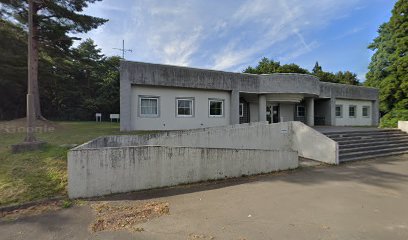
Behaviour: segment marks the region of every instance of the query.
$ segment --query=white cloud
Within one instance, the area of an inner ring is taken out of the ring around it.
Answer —
[[[360,82],[364,82],[366,79],[366,72],[361,72],[357,74],[357,78]]]
[[[215,55],[213,68],[220,69],[229,69],[248,62],[260,54],[269,54],[270,51],[276,54],[270,54],[276,57],[280,50],[280,46],[283,40],[294,47],[288,49],[280,59],[284,61],[292,60],[306,53],[311,51],[319,45],[317,41],[312,39],[309,44],[301,32],[312,32],[317,29],[326,26],[332,20],[337,18],[337,13],[346,14],[348,9],[359,1],[347,1],[326,0],[312,0],[308,1],[296,0],[285,1],[287,0],[272,1],[268,0],[247,0],[236,12],[233,16],[233,21],[236,20],[239,25],[244,27],[248,25],[256,27],[258,31],[253,32],[259,37],[254,41],[250,47],[242,47],[242,45],[235,44],[236,48],[228,48]]]
[[[103,30],[93,31],[90,35],[104,51],[108,55],[117,53],[111,48],[121,46],[121,40],[125,39],[128,48],[132,48],[134,53],[126,55],[132,60],[211,68],[223,70],[236,70],[257,60],[262,56],[278,58],[282,61],[291,61],[304,54],[314,50],[320,45],[312,34],[329,24],[340,16],[345,16],[356,7],[360,0],[349,0],[345,1],[329,0],[230,0],[221,1],[213,0],[200,1],[178,0],[167,1],[153,0],[115,0],[106,0],[98,4],[98,9],[92,11],[98,16],[111,18]]]
[[[352,28],[347,31],[342,33],[334,38],[335,39],[339,39],[347,37],[355,34],[362,31],[366,27],[361,26],[357,26],[353,28]]]

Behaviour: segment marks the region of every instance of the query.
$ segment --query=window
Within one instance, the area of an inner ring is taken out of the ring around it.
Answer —
[[[301,105],[297,105],[296,109],[296,113],[297,117],[305,117],[305,106]]]
[[[140,102],[139,100],[140,106],[140,116],[143,117],[158,117],[159,113],[159,97],[140,97]]]
[[[242,117],[243,117],[244,113],[244,105],[245,104],[241,103],[239,105],[239,116]]]
[[[224,101],[222,100],[213,99],[211,100],[210,98],[209,103],[209,116],[212,117],[223,117],[223,115]]]
[[[349,117],[356,117],[356,106],[349,106]]]
[[[369,108],[370,110],[369,106],[363,106],[362,109],[362,116],[365,117],[369,117],[369,111],[370,113]]]
[[[193,104],[194,102],[192,98],[184,98],[182,99],[176,99],[176,105],[177,107],[176,112],[176,116],[179,117],[193,117],[194,113],[194,108]]]
[[[335,116],[339,118],[342,118],[343,116],[343,106],[341,105],[336,105],[335,110]]]

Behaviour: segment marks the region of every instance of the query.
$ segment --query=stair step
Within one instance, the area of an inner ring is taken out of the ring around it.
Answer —
[[[345,143],[339,144],[339,148],[340,150],[345,149],[361,147],[370,146],[376,145],[375,146],[379,145],[388,144],[396,144],[403,143],[408,144],[408,139],[395,140],[389,141],[382,139],[381,140],[373,142],[366,142],[368,141],[361,142],[349,143]]]
[[[346,158],[340,159],[338,160],[342,163],[343,162],[355,161],[357,160],[372,159],[382,157],[397,155],[404,154],[408,154],[408,150],[404,151],[398,151],[385,153],[377,154],[371,154],[363,156],[359,156]]]
[[[376,130],[358,131],[351,131],[333,132],[328,132],[322,133],[327,136],[344,135],[360,135],[376,133],[388,133],[401,132],[401,130],[399,129],[388,129],[384,130]]]
[[[394,152],[399,152],[408,151],[408,146],[403,146],[405,147],[396,147],[384,149],[380,149],[367,151],[360,151],[356,152],[339,154],[339,159],[342,160],[344,159],[358,157],[367,155],[371,155],[387,153]]]
[[[397,136],[387,136],[376,138],[365,138],[347,139],[332,139],[335,141],[339,143],[339,145],[343,144],[352,143],[371,142],[385,141],[404,140],[408,139],[408,135],[406,133],[405,135]]]
[[[323,134],[325,135],[338,143],[339,147],[339,161],[342,162],[366,159],[401,154],[408,153],[408,134],[398,129],[372,129],[368,130],[335,132],[328,132]]]
[[[394,133],[392,134],[381,134],[360,136],[356,136],[340,137],[332,137],[330,138],[336,141],[337,140],[351,140],[366,139],[383,138],[391,138],[403,136],[408,136],[407,134],[403,133]]]
[[[386,142],[388,143],[381,144],[377,144],[369,146],[357,146],[352,148],[348,148],[346,149],[340,148],[340,155],[348,153],[364,151],[370,151],[380,149],[384,150],[393,148],[398,147],[408,147],[408,145],[406,142],[398,143],[390,142]]]

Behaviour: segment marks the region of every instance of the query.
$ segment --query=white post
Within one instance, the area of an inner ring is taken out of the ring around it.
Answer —
[[[237,90],[232,90],[231,92],[230,109],[230,123],[231,125],[235,124],[239,124],[239,91]]]
[[[259,105],[258,103],[259,108],[258,111],[259,117],[259,121],[262,122],[266,121],[266,96],[264,95],[259,95],[258,99],[259,101]]]
[[[314,126],[314,99],[312,98],[307,98],[306,101],[306,109],[307,117],[306,122],[308,126]]]

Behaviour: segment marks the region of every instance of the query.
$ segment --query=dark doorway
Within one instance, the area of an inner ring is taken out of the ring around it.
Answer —
[[[239,116],[240,116],[239,120],[240,124],[245,123],[249,123],[250,121],[250,116],[249,103],[242,98],[240,99],[239,112]]]
[[[279,121],[279,105],[276,105],[272,107],[272,122],[274,123],[278,123]]]

